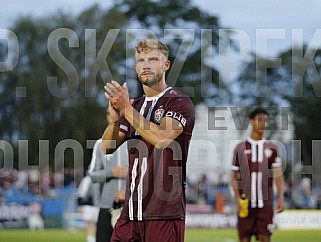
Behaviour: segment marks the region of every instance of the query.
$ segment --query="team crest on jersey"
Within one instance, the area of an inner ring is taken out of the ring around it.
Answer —
[[[272,150],[268,148],[264,150],[265,155],[268,159],[269,158],[272,156]]]
[[[154,113],[154,119],[155,123],[161,124],[160,123],[160,121],[164,114],[165,110],[161,108],[159,109],[157,109]]]

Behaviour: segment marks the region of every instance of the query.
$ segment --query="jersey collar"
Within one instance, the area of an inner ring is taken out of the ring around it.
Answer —
[[[264,138],[261,140],[253,140],[252,138],[248,137],[247,140],[249,143],[254,144],[258,144],[263,142],[267,140]]]
[[[160,97],[161,97],[169,90],[173,88],[170,86],[168,86],[168,87],[158,94],[152,97],[145,97],[145,100],[148,101],[152,101],[159,98]]]

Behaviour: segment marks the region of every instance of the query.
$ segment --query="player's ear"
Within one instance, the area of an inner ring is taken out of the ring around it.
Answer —
[[[168,60],[166,60],[164,67],[164,72],[166,72],[170,67],[170,61]]]

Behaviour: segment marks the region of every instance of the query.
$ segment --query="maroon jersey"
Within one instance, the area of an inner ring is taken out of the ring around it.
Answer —
[[[234,155],[232,170],[239,172],[239,180],[238,185],[240,194],[245,193],[246,197],[250,200],[250,208],[262,208],[265,206],[273,206],[273,179],[272,168],[281,166],[281,159],[279,155],[277,147],[270,141],[264,139],[259,141],[256,141],[250,138],[246,138],[248,139],[238,144],[235,150]]]
[[[129,173],[127,183],[124,207],[121,217],[125,219],[136,220],[175,219],[185,219],[185,196],[186,166],[189,144],[191,138],[195,120],[193,104],[187,96],[169,87],[158,95],[154,97],[142,97],[134,101],[133,106],[140,114],[153,123],[159,124],[162,117],[170,117],[180,122],[183,127],[183,131],[168,147],[163,150],[157,149],[141,137],[139,133],[124,119],[121,123],[120,130],[126,134],[129,157]]]

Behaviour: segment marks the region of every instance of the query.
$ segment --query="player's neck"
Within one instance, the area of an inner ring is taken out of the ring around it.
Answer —
[[[146,97],[152,97],[157,95],[162,92],[168,87],[166,83],[164,82],[166,81],[161,81],[163,82],[158,82],[157,84],[153,86],[149,86],[145,85],[143,87],[144,92]]]
[[[250,137],[251,137],[252,140],[258,141],[263,139],[263,133],[252,132]]]

